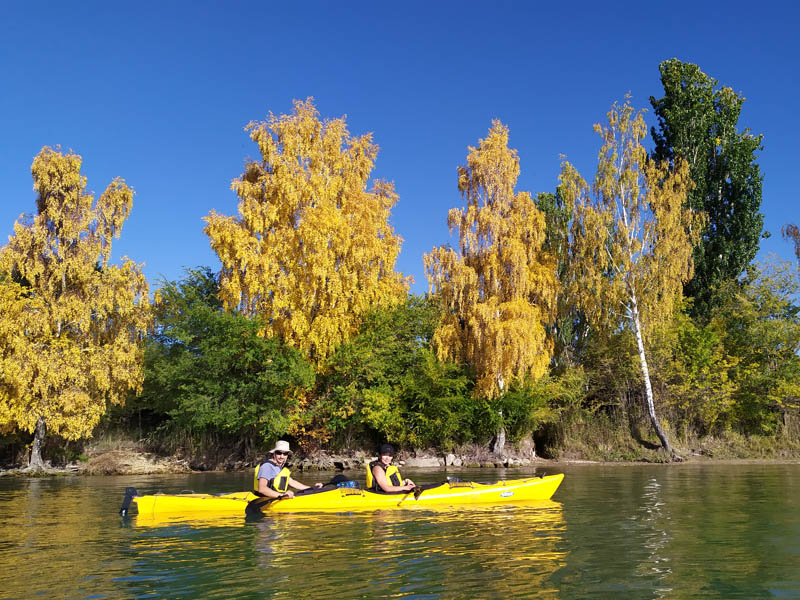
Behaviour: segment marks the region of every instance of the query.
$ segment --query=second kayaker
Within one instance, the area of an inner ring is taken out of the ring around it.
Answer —
[[[290,487],[296,490],[305,490],[311,487],[292,478],[290,469],[286,465],[288,458],[292,453],[289,443],[280,439],[270,451],[270,458],[256,467],[254,481],[254,492],[262,496],[274,498],[284,497],[291,498],[295,495]],[[323,483],[317,483],[313,486],[317,488],[322,487]]]
[[[367,467],[366,486],[367,490],[378,492],[397,492],[410,491],[414,489],[415,485],[412,480],[402,478],[397,467],[391,463],[396,452],[391,444],[384,444],[380,446],[378,459],[369,463]]]

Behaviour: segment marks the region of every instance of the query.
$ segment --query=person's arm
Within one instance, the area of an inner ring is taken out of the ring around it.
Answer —
[[[403,485],[398,486],[391,484],[386,476],[385,471],[380,466],[376,465],[372,470],[373,476],[381,489],[386,492],[394,492],[409,491],[414,488],[414,484],[410,480],[406,479]]]
[[[306,485],[290,477],[288,484],[295,489],[300,490],[305,490],[310,489],[311,486]],[[321,488],[323,483],[319,483],[314,484],[314,488]]]
[[[258,491],[266,497],[275,498],[285,497],[290,498],[294,497],[294,493],[289,489],[284,495],[268,486],[270,485],[266,478],[258,478]]]

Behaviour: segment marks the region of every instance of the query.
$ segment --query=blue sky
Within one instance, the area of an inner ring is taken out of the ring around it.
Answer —
[[[635,106],[649,108],[649,96],[663,96],[657,64],[672,57],[698,64],[703,71],[747,97],[739,124],[765,136],[759,161],[764,177],[762,213],[773,238],[762,241],[762,250],[791,258],[791,247],[779,235],[783,223],[800,221],[794,177],[798,169],[800,129],[798,8],[790,2],[554,3],[526,2],[172,2],[0,2],[0,243],[5,241],[20,213],[36,211],[29,166],[43,145],[58,145],[82,155],[89,188],[100,194],[114,176],[122,176],[136,191],[132,213],[113,252],[142,263],[152,286],[158,278],[180,279],[184,267],[220,265],[204,234],[202,218],[214,209],[223,214],[237,214],[237,200],[229,185],[257,150],[242,128],[250,121],[292,111],[292,100],[313,96],[323,118],[346,116],[351,134],[371,132],[381,149],[373,176],[393,180],[400,197],[391,221],[405,243],[396,268],[415,278],[414,293],[428,290],[421,255],[450,240],[446,225],[447,210],[461,204],[455,170],[497,117],[510,127],[510,145],[518,150],[522,166],[517,190],[554,191],[563,153],[589,180],[594,174],[599,139],[592,131],[614,101],[631,92]]]

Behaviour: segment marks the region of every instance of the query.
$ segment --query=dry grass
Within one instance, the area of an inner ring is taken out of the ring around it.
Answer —
[[[143,474],[189,472],[190,468],[186,462],[168,458],[160,458],[130,450],[113,450],[97,454],[91,457],[85,467],[85,473],[93,475],[129,474]]]

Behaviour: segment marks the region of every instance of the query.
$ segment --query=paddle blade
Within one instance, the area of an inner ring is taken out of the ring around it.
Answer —
[[[255,499],[248,502],[244,513],[248,516],[254,516],[263,515],[263,508],[280,498],[259,497]]]
[[[139,496],[137,489],[133,487],[127,487],[125,490],[125,495],[123,503],[121,508],[119,512],[122,517],[127,516],[130,505],[134,496]]]

